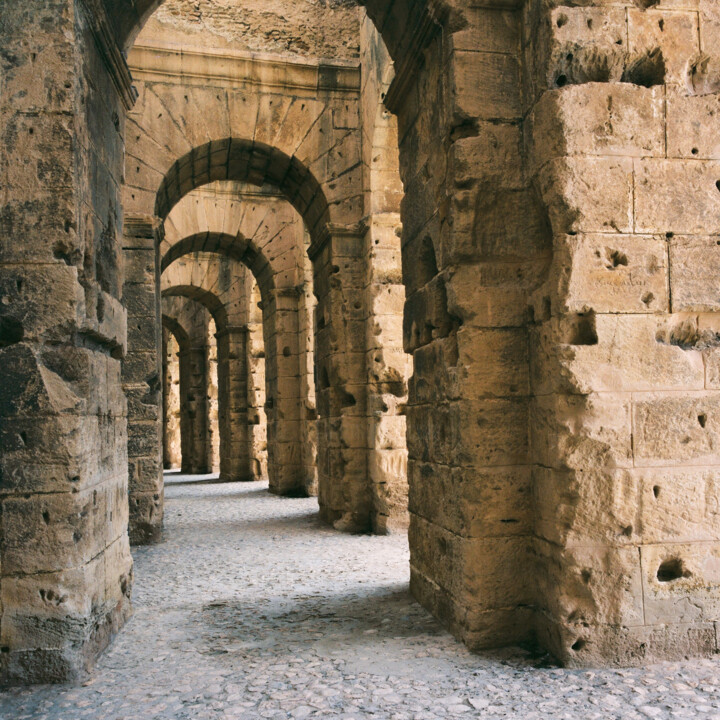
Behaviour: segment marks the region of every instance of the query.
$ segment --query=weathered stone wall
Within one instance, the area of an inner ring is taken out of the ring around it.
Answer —
[[[0,683],[76,680],[129,615],[132,572],[127,533],[127,460],[126,407],[121,388],[120,362],[126,343],[126,315],[120,303],[122,276],[119,236],[122,215],[119,193],[124,108],[99,51],[95,28],[83,2],[31,2],[4,5],[0,25],[0,168],[2,191],[0,218],[0,368],[0,496],[2,523],[0,538]]]
[[[245,0],[240,4],[235,0],[167,0],[150,19],[143,32],[143,36],[162,37],[164,42],[188,48],[196,47],[203,50],[210,46],[241,51],[255,51],[309,57],[337,59],[353,59],[359,56],[359,10],[355,0],[335,0],[330,3],[311,0],[282,0],[269,3],[265,0]]]
[[[259,285],[253,278],[249,301],[248,320],[247,362],[248,372],[248,421],[250,428],[250,453],[252,477],[257,480],[268,478],[268,454],[267,450],[268,438],[267,417],[265,411],[266,394],[265,351],[263,328],[263,307]]]
[[[550,211],[553,235],[553,260],[547,284],[535,295],[531,345],[534,354],[531,438],[535,472],[539,640],[568,664],[639,663],[652,659],[715,652],[720,591],[715,433],[717,330],[717,234],[720,197],[717,186],[718,150],[714,119],[718,101],[716,41],[720,18],[717,2],[692,3],[626,3],[611,7],[597,1],[580,8],[527,8],[524,56],[533,62],[526,102],[528,167]]]

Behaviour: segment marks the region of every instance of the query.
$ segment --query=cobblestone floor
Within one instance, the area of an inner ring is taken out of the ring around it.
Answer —
[[[105,720],[307,718],[379,718],[397,720],[470,717],[519,719],[701,718],[720,720],[720,661],[696,661],[623,671],[571,671],[554,668],[517,650],[472,656],[408,596],[408,554],[406,537],[360,537],[341,534],[318,524],[315,499],[282,499],[269,495],[264,484],[217,484],[207,478],[168,476],[165,542],[135,551],[135,616],[100,660],[92,678],[81,687],[38,687],[0,692],[0,717],[9,720]]]

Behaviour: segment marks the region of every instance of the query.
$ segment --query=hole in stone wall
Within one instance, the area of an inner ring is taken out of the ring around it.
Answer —
[[[573,651],[577,652],[581,650],[587,645],[586,641],[582,639],[579,639],[575,641],[571,647]]]
[[[646,10],[659,4],[659,0],[634,0],[635,5],[642,10]]]
[[[560,28],[567,24],[568,20],[567,16],[563,14],[562,14],[558,16],[556,23],[558,28]]]
[[[351,407],[356,405],[356,398],[351,394],[343,390],[343,396],[341,402],[341,407]]]
[[[685,569],[682,560],[679,558],[672,558],[662,562],[657,572],[657,578],[659,582],[667,583],[682,578],[690,577],[691,573]]]
[[[704,428],[706,427],[707,419],[707,415],[704,413],[702,413],[698,415],[698,421],[701,427]]]
[[[589,345],[598,345],[598,338],[596,330],[596,325],[595,312],[585,314],[579,314],[568,319],[568,323],[565,334],[563,339],[565,344],[590,346]]]
[[[47,526],[50,522],[50,517],[49,512],[45,511],[42,514],[43,521],[44,521]]]
[[[656,485],[653,488],[653,494],[656,499],[659,497],[661,489],[660,486]]]
[[[659,48],[655,48],[628,63],[622,76],[622,81],[644,87],[650,87],[664,84],[665,80],[666,70],[665,60],[661,50]]]
[[[25,431],[21,431],[19,434],[20,439],[23,445],[26,446],[27,444],[27,434]]]
[[[567,76],[563,74],[560,74],[556,79],[555,83],[557,87],[563,87],[568,84],[567,83]]]
[[[285,346],[283,349],[283,356],[285,357],[289,357],[291,354],[291,350],[289,346]]]
[[[12,317],[4,316],[0,318],[0,348],[7,347],[22,341],[24,337],[24,328],[22,322]]]
[[[588,569],[585,569],[581,571],[581,577],[584,583],[588,584],[591,578],[592,572],[592,571]]]
[[[693,148],[692,148],[691,152],[693,155],[697,155],[699,153],[699,149],[695,147]]]
[[[644,304],[649,307],[651,305],[655,298],[654,294],[650,292],[648,292],[643,295],[641,299]]]

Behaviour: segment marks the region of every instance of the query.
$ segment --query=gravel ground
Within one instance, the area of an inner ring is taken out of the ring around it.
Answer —
[[[11,720],[112,720],[306,718],[383,718],[399,720],[467,717],[524,719],[701,718],[720,720],[720,661],[697,661],[659,665],[637,670],[576,671],[547,667],[547,662],[516,649],[473,656],[412,601],[408,593],[408,553],[406,536],[375,537],[342,535],[318,523],[315,499],[281,499],[268,494],[266,484],[219,484],[208,478],[168,475],[166,489],[166,530],[164,543],[135,551],[134,617],[102,657],[92,678],[81,687],[36,687],[0,692],[0,718]]]

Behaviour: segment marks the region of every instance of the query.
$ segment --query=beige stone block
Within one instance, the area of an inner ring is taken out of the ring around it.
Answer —
[[[653,9],[649,12],[643,12],[639,9],[629,7],[627,17],[628,27],[629,49],[631,54],[641,55],[659,48],[662,53],[666,69],[665,80],[667,84],[686,84],[690,63],[695,59],[699,50],[698,21],[697,14],[685,5],[685,11],[673,8],[671,12],[659,12]]]
[[[720,246],[716,237],[675,236],[669,242],[671,292],[674,312],[711,312],[720,310]]]
[[[637,477],[629,470],[616,470],[611,467],[606,469],[592,468],[575,472],[538,468],[534,472],[534,489],[536,512],[536,534],[549,542],[568,548],[592,545],[623,546],[638,541],[641,531],[637,521],[637,511],[641,498],[641,486]]]
[[[532,378],[534,390],[539,393],[556,391],[576,393],[646,391],[663,388],[668,390],[693,389],[698,390],[704,387],[704,368],[701,353],[685,350],[677,344],[665,341],[666,323],[661,316],[629,315],[593,315],[575,318],[579,323],[576,327],[566,319],[555,320],[542,326],[538,340],[533,341],[538,350],[532,356]]]
[[[61,647],[72,640],[81,641],[85,624],[89,621],[94,609],[103,607],[105,599],[105,567],[104,558],[102,555],[78,567],[51,573],[27,574],[3,577],[1,598],[4,611],[1,637],[3,645],[15,649],[46,647]],[[68,622],[76,627],[77,636],[73,637],[56,631],[57,623]]]
[[[586,83],[545,92],[531,114],[533,164],[538,168],[549,160],[562,156],[579,156],[586,155],[632,157],[665,156],[665,100],[663,88],[657,87],[646,88],[626,83]]]
[[[601,624],[618,625],[626,627],[640,626],[644,624],[640,556],[636,547],[606,547],[601,545],[567,548],[560,548],[538,539],[534,546],[537,556],[536,572],[538,599],[550,616],[562,619],[568,629],[573,630],[582,638],[587,628]]]
[[[644,606],[647,624],[672,623],[683,624],[716,621],[720,613],[720,543],[716,542],[701,543],[646,545],[640,548],[642,561]]]
[[[629,396],[607,393],[585,395],[562,395],[539,397],[534,400],[531,406],[530,421],[531,442],[535,461],[544,466],[561,470],[592,471],[604,468],[628,468],[632,466],[632,444],[630,410],[630,400]]]
[[[25,573],[54,572],[70,567],[78,567],[97,555],[105,547],[106,497],[102,488],[80,492],[5,498],[2,503],[4,539],[2,565],[4,573]]]
[[[496,178],[496,182],[507,188],[518,189],[523,188],[522,165],[520,156],[521,140],[520,130],[516,126],[483,122],[478,122],[478,136],[457,139],[451,146],[450,165],[454,183],[459,187],[478,182],[478,178],[492,177]]]
[[[550,161],[540,173],[539,178],[543,199],[548,208],[554,234],[615,232],[620,233],[632,232],[633,200],[633,160],[626,158],[597,158],[572,157],[561,160]]]
[[[634,458],[636,467],[678,466],[691,463],[695,465],[712,465],[718,462],[718,448],[720,444],[720,394],[716,392],[698,392],[687,391],[674,393],[639,393],[633,396],[633,420]]]
[[[457,49],[452,53],[451,70],[452,95],[453,103],[452,112],[459,118],[501,119],[508,120],[517,119],[521,113],[521,99],[518,91],[520,74],[519,64],[516,58],[510,55],[481,52],[469,52]]]
[[[672,233],[704,236],[720,232],[720,192],[716,184],[720,175],[720,163],[713,161],[699,162],[687,160],[665,160],[648,159],[635,161],[635,231],[641,233]]]
[[[527,333],[523,330],[514,328],[479,330],[466,326],[458,329],[457,340],[459,351],[458,366],[460,382],[467,388],[471,388],[475,397],[497,397],[523,395],[529,394],[529,354]]]
[[[565,235],[555,238],[555,252],[550,277],[557,299],[553,304],[554,310],[562,312],[586,312],[590,307],[597,313],[643,313],[668,311],[668,270],[667,243],[662,237],[610,234],[583,234],[574,236]]]
[[[670,468],[644,469],[636,473],[641,484],[642,496],[640,506],[640,526],[643,542],[647,544],[707,542],[720,539],[720,506],[719,502],[720,476],[715,468],[711,467]]]
[[[455,468],[411,461],[409,465],[409,506],[411,512],[455,534],[465,537],[504,537],[530,534],[533,523],[533,504],[531,472],[529,467],[486,469],[471,469]],[[438,503],[438,497],[444,498],[444,502]]]
[[[410,527],[411,567],[419,571],[449,593],[456,601],[479,610],[499,609],[532,602],[532,589],[526,581],[532,564],[529,539],[523,537],[485,538],[472,539],[459,537],[412,514]]]
[[[720,98],[717,94],[701,95],[689,95],[683,90],[667,88],[667,150],[669,158],[694,158],[700,160],[720,160],[720,128],[715,120],[720,114]]]
[[[473,263],[467,262],[454,266],[450,271],[445,285],[449,312],[463,320],[463,324],[482,328],[521,327],[529,320],[528,295],[539,285],[542,268],[540,262],[494,262]]]
[[[516,14],[506,10],[490,8],[473,7],[467,9],[468,26],[452,35],[453,48],[457,50],[480,51],[509,54],[513,55],[517,53],[520,40],[520,28]]]

